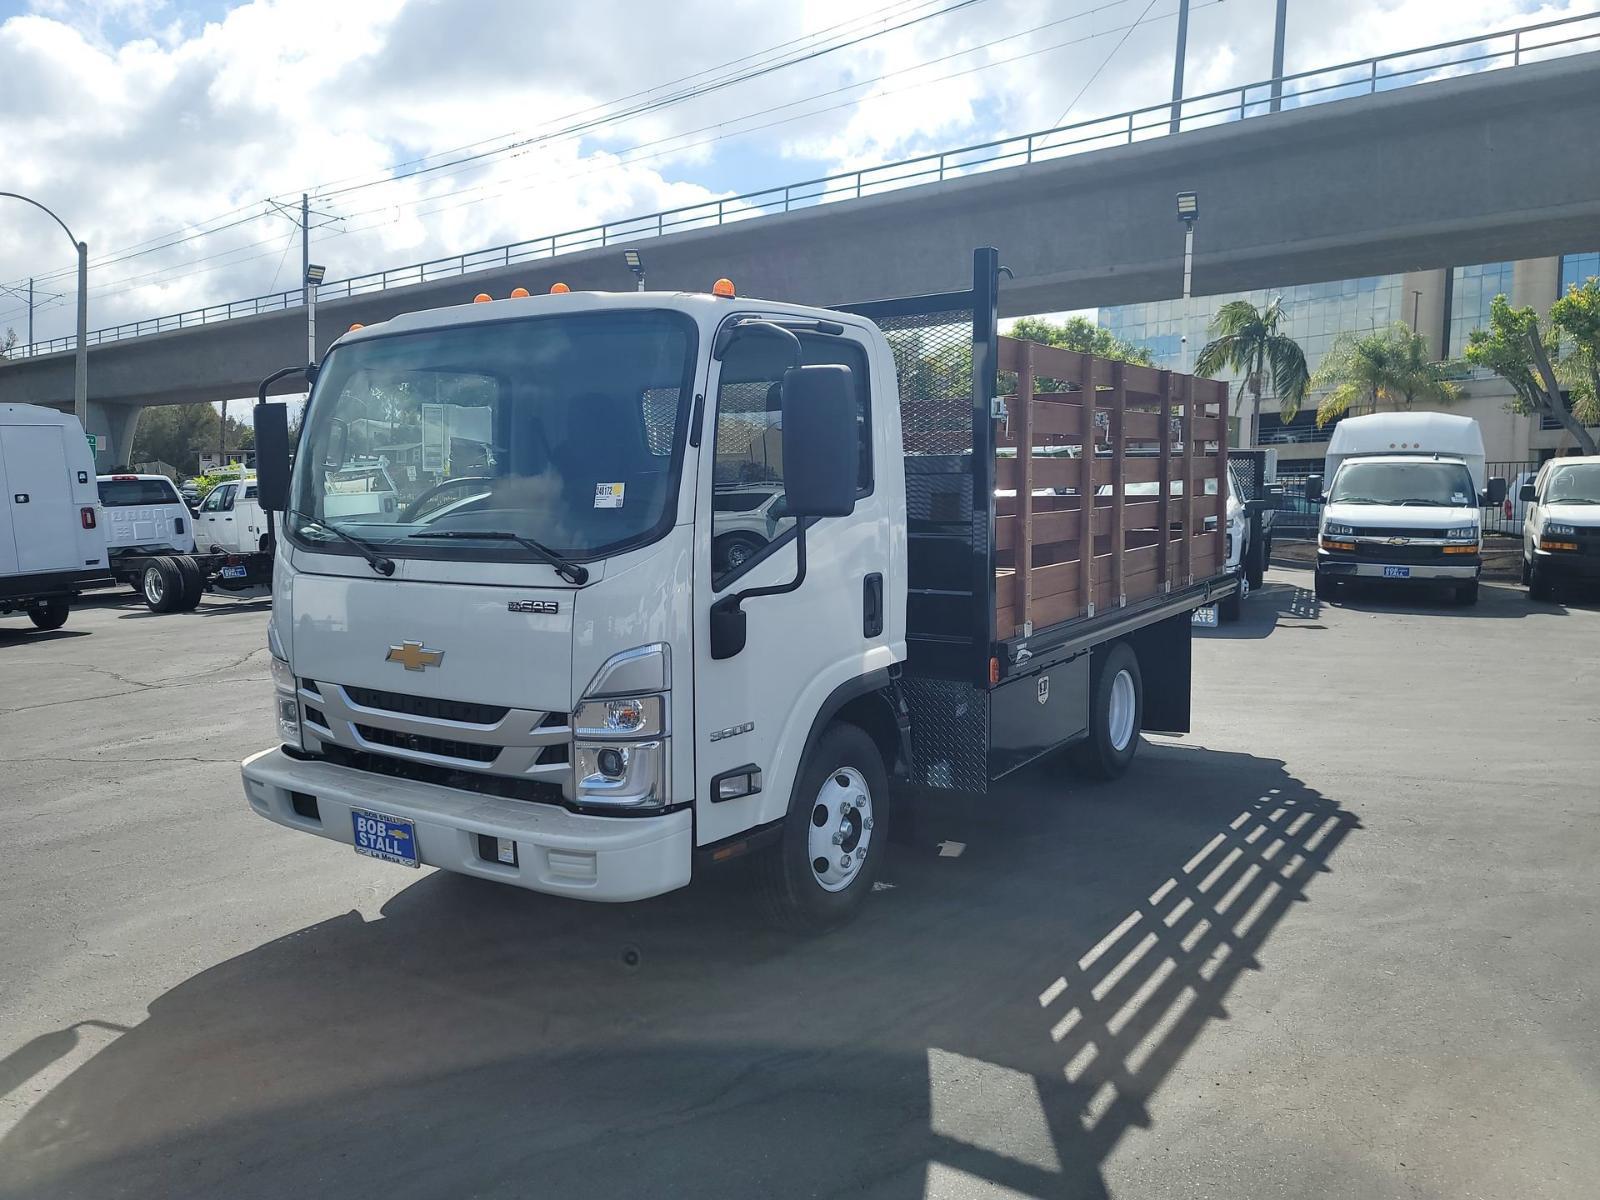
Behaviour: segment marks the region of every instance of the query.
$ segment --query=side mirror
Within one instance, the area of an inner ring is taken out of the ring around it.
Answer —
[[[1245,501],[1243,507],[1247,517],[1257,517],[1267,510],[1267,501],[1263,498],[1257,498]]]
[[[1524,483],[1519,490],[1519,499],[1523,502],[1533,502],[1536,498],[1536,489],[1534,484],[1530,483]]]
[[[1499,506],[1505,499],[1507,488],[1507,481],[1501,477],[1493,477],[1488,480],[1488,486],[1482,493],[1480,497],[1480,507]]]
[[[263,402],[255,406],[253,417],[254,421],[258,502],[265,511],[282,512],[288,507],[290,469],[287,406],[281,403]]]
[[[791,367],[784,374],[781,393],[784,483],[787,515],[795,518],[845,516],[853,512],[856,500],[858,455],[853,451],[859,439],[851,370],[841,364]]]
[[[1307,501],[1312,504],[1319,504],[1323,502],[1323,478],[1319,475],[1311,475],[1306,478],[1305,487],[1305,496]]]

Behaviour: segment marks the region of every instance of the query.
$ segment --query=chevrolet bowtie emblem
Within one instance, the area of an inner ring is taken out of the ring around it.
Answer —
[[[1403,546],[1409,544],[1410,539],[1402,536],[1396,536],[1388,538],[1387,544],[1393,546]]]
[[[421,641],[403,641],[401,645],[390,646],[385,661],[401,663],[408,671],[421,671],[428,667],[440,665],[444,656],[444,652],[425,648]]]

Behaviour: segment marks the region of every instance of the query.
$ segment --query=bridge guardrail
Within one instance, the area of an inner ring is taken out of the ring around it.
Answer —
[[[1600,48],[1600,11],[1350,61],[1047,129],[717,199],[323,283],[316,294],[320,303],[603,247],[838,202],[1009,167],[1030,164],[1257,117],[1282,109],[1299,108],[1455,76],[1510,67]],[[89,346],[303,306],[302,289],[296,288],[89,331]],[[11,358],[63,352],[75,348],[76,338],[68,336],[13,347]]]

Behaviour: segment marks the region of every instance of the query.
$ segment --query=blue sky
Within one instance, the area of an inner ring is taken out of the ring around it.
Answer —
[[[957,0],[793,0],[789,3],[496,0],[261,0],[243,4],[156,0],[0,0],[0,112],[5,113],[5,185],[55,206],[91,245],[91,327],[174,312],[292,285],[296,227],[265,202],[313,190],[334,221],[316,232],[317,254],[338,278],[1035,129],[1163,100],[1170,89],[1176,0],[977,0],[948,12]],[[1288,63],[1290,71],[1596,9],[1600,0],[1290,0]],[[1189,94],[1260,79],[1269,74],[1273,0],[1192,0]],[[0,214],[0,285],[39,277],[42,292],[70,293],[70,248],[36,218]],[[618,104],[661,94],[685,76],[704,82],[761,60],[847,41],[856,43],[716,92],[624,118]],[[66,334],[72,313],[66,295],[36,310],[39,337]],[[0,294],[0,333],[26,320],[16,299]],[[577,113],[597,122],[577,135],[555,137]],[[426,156],[434,171],[392,170],[402,160]],[[494,153],[457,165],[463,147]]]

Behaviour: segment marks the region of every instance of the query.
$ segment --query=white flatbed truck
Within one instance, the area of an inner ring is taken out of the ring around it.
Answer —
[[[1130,766],[1142,730],[1188,730],[1191,611],[1229,596],[1221,512],[1227,463],[1225,385],[998,337],[998,254],[980,249],[971,289],[831,310],[736,297],[723,280],[713,294],[563,293],[412,313],[342,336],[318,367],[287,370],[263,383],[256,418],[259,493],[280,518],[269,638],[280,744],[242,763],[247,803],[264,818],[406,866],[431,865],[539,891],[597,901],[633,901],[687,885],[697,868],[752,854],[772,913],[791,926],[824,927],[851,916],[870,890],[887,849],[891,780],[911,803],[918,787],[982,792],[1006,773],[1066,745],[1085,772],[1114,777]],[[404,395],[489,411],[492,433],[460,484],[383,513],[332,516],[324,485],[343,462],[345,431],[380,419],[410,429]],[[718,484],[733,478],[784,490],[769,542],[735,562],[719,553]],[[291,480],[283,405],[265,402],[270,384],[290,372],[315,379]],[[1156,497],[1129,499],[1133,482],[1158,482]]]

